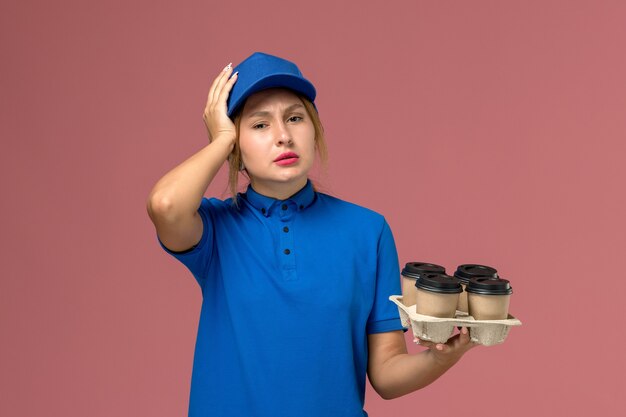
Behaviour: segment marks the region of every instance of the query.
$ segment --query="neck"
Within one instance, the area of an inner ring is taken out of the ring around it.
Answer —
[[[292,196],[302,189],[307,184],[307,179],[306,177],[299,181],[294,183],[260,183],[251,179],[251,185],[255,192],[268,197],[280,200],[285,200]]]

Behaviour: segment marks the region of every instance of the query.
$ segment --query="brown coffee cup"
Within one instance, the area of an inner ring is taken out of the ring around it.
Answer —
[[[416,289],[415,282],[423,273],[441,273],[445,274],[445,268],[442,266],[434,264],[421,262],[410,262],[406,264],[401,273],[402,277],[402,303],[407,306],[416,305]]]
[[[462,291],[461,285],[458,279],[454,277],[439,273],[424,273],[415,281],[416,293],[416,313],[429,316],[445,318],[454,318],[459,295]]]
[[[476,264],[464,264],[458,266],[454,274],[454,276],[460,280],[463,290],[459,297],[459,302],[456,309],[463,312],[468,312],[468,296],[466,289],[469,279],[483,277],[498,278],[498,274],[496,269],[489,266]]]
[[[503,320],[508,318],[510,299],[512,293],[512,289],[508,280],[499,278],[494,278],[483,277],[479,278],[473,278],[469,280],[466,289],[468,296],[468,300],[469,314],[476,320]]]

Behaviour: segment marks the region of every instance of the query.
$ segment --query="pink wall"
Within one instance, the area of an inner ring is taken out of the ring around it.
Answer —
[[[385,401],[369,390],[366,407],[372,417],[399,415],[502,415],[617,415],[626,388],[622,299],[625,244],[626,64],[626,6],[621,1],[430,1],[342,2],[266,2],[77,1],[4,2],[0,14],[1,221],[0,282],[0,416],[176,416],[185,415],[201,292],[185,268],[160,250],[145,210],[145,199],[152,185],[164,172],[207,143],[201,114],[211,78],[229,61],[236,63],[257,49],[293,59],[319,88],[318,104],[327,132],[331,155],[329,174],[321,180],[326,191],[384,213],[394,231],[402,263],[414,260],[437,262],[452,268],[467,261],[495,265],[515,288],[511,310],[525,325],[512,331],[505,345],[473,349],[454,369],[428,388],[397,400]],[[223,177],[209,192],[220,195],[226,188]]]

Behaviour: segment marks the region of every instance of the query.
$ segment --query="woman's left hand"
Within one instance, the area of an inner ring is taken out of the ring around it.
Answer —
[[[471,341],[467,327],[462,327],[459,334],[452,337],[445,343],[435,343],[416,338],[415,340],[419,345],[429,348],[436,361],[443,365],[450,365],[455,363],[469,350],[474,347],[478,346],[478,344]]]

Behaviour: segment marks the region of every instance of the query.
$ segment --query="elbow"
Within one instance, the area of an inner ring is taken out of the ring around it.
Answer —
[[[175,212],[175,208],[173,200],[168,196],[163,195],[157,192],[153,192],[149,197],[147,203],[147,211],[149,216],[153,221],[156,219],[172,220]]]
[[[385,400],[392,400],[400,397],[402,395],[395,394],[397,393],[382,391],[384,390],[376,390],[380,397]]]
[[[380,386],[380,384],[375,384],[374,382],[370,380],[370,382],[373,388],[380,397],[385,400],[392,400],[400,397],[404,394],[399,393],[397,390],[392,389],[389,387]]]
[[[380,397],[385,400],[391,400],[399,398],[412,392],[420,389],[424,387],[424,385],[415,386],[409,385],[404,385],[398,381],[386,381],[386,383],[376,383],[370,379],[370,382],[373,388]]]
[[[382,399],[387,400],[391,400],[396,398],[398,398],[392,395],[387,394],[383,392],[378,392],[379,395]]]
[[[399,398],[409,393],[410,392],[401,392],[397,391],[395,392],[391,391],[387,392],[381,391],[377,391],[381,398],[385,400],[391,400]]]

